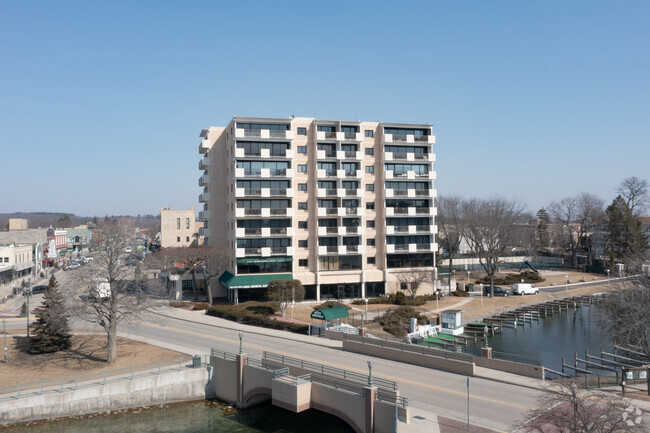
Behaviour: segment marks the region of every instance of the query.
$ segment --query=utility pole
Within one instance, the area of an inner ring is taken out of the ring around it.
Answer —
[[[9,356],[6,338],[7,338],[6,330],[6,326],[5,319],[3,319],[3,325],[4,345],[4,361],[6,365],[9,361]]]

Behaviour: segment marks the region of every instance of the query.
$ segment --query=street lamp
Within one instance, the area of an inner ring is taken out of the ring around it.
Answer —
[[[23,290],[23,295],[26,299],[26,303],[27,307],[26,309],[27,317],[27,338],[30,338],[29,319],[29,313],[30,309],[29,304],[29,299],[32,294],[31,289],[27,288]]]
[[[610,273],[610,269],[606,269],[608,282],[609,285],[610,279],[609,280],[610,276],[609,278]]]
[[[372,363],[373,365],[372,359],[369,358],[367,362],[369,371],[368,380],[368,387],[372,387],[373,386],[372,373]]]
[[[368,302],[369,302],[368,298],[364,298],[366,309],[366,321],[368,318]]]
[[[566,275],[565,276],[566,283],[565,288],[565,292],[568,291],[568,282],[569,284],[568,274]]]

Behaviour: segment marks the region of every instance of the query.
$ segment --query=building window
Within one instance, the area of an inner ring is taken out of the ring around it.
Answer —
[[[365,137],[370,137],[371,139],[374,135],[373,131],[371,130],[365,130]]]
[[[367,257],[367,264],[372,264],[373,266],[376,262],[375,257]]]
[[[372,148],[366,148],[365,151],[365,155],[370,155],[370,156],[374,155],[374,149]]]
[[[186,242],[189,242],[190,240],[189,236],[186,237]]]
[[[299,164],[298,167],[298,172],[301,172],[306,173],[307,171],[307,165],[305,164]]]
[[[298,153],[302,154],[306,154],[307,152],[307,147],[305,146],[298,146]]]
[[[366,227],[370,228],[374,228],[375,226],[375,221],[373,220],[370,220],[366,221]]]
[[[366,184],[365,189],[367,191],[374,191],[374,184]]]
[[[374,173],[374,166],[366,166],[365,171],[367,173]]]
[[[181,218],[177,218],[177,229],[180,229],[180,223],[181,225],[180,219]]]
[[[375,246],[375,238],[368,238],[367,241],[367,246]]]
[[[307,135],[307,128],[305,127],[298,127],[297,130],[297,135]]]
[[[302,248],[307,248],[308,246],[308,241],[306,240],[299,240],[299,247]]]
[[[181,236],[177,237],[177,242],[180,243],[181,239],[180,237]]]
[[[298,223],[298,227],[301,229],[307,229],[308,227],[308,222],[306,221],[299,221]]]
[[[190,218],[186,218],[186,229],[190,229]]]
[[[308,203],[306,202],[299,202],[298,205],[298,209],[303,210],[307,210],[308,208]]]
[[[308,267],[308,259],[299,259],[299,266],[302,267]]]
[[[375,203],[373,202],[367,202],[366,205],[366,209],[369,210],[374,210],[375,208]]]
[[[298,190],[301,191],[307,191],[307,183],[299,183],[298,186]]]

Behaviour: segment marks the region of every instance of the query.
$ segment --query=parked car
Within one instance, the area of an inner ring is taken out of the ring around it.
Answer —
[[[512,293],[516,295],[537,294],[539,293],[539,291],[534,284],[524,283],[515,283],[517,284],[512,284],[511,289],[512,289]]]
[[[63,267],[64,271],[70,270],[77,269],[81,267],[81,265],[77,263],[71,263]]]
[[[502,296],[506,297],[510,295],[510,291],[509,291],[498,286],[494,286],[494,296]],[[489,296],[491,292],[490,291],[490,286],[488,285],[484,287],[484,295]]]
[[[31,293],[34,294],[43,293],[47,287],[46,285],[37,285],[31,288]]]
[[[132,248],[130,247],[125,247],[124,250],[124,252],[129,253],[133,252],[132,251]]]

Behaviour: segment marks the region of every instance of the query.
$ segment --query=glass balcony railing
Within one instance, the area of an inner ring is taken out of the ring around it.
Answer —
[[[329,234],[338,234],[338,227],[327,227],[326,229],[326,233]]]
[[[358,213],[358,208],[346,208],[346,215],[357,215]]]
[[[271,228],[270,232],[272,236],[273,235],[287,235],[287,228],[285,227],[281,228]]]
[[[409,251],[409,245],[407,244],[394,244],[394,250],[400,252]]]
[[[270,215],[273,216],[285,216],[287,213],[287,209],[281,209],[274,208],[270,209]]]
[[[244,213],[245,215],[256,216],[261,215],[261,209],[259,208],[246,208]]]
[[[248,236],[261,236],[262,232],[262,229],[260,228],[245,228],[245,235]]]
[[[245,254],[250,255],[260,255],[261,253],[261,248],[245,248]]]
[[[349,226],[347,227],[346,228],[346,234],[358,234],[358,227],[354,226],[355,227]]]

